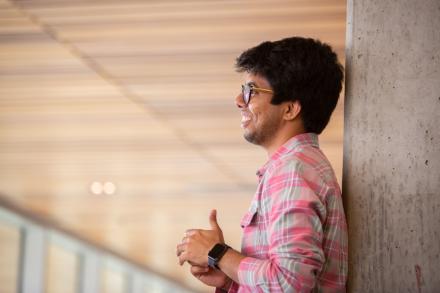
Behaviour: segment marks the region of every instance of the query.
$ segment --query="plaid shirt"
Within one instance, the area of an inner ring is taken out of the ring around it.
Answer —
[[[241,262],[238,269],[239,284],[234,283],[228,292],[345,292],[347,276],[347,229],[340,189],[330,163],[319,148],[317,134],[305,133],[294,137],[284,144],[257,173],[259,180],[258,188],[250,207],[240,223],[243,229],[242,252],[246,257]]]

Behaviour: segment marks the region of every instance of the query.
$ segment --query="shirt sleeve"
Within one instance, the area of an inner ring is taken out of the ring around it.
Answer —
[[[238,273],[239,283],[249,288],[253,288],[252,292],[310,292],[315,286],[317,277],[323,266],[325,259],[322,247],[323,235],[323,225],[326,215],[325,205],[314,190],[325,187],[310,186],[310,181],[304,179],[303,173],[296,170],[285,171],[280,174],[272,174],[267,181],[262,196],[262,201],[267,203],[260,211],[267,222],[269,253],[269,259],[260,259],[249,257],[244,258],[239,265]]]

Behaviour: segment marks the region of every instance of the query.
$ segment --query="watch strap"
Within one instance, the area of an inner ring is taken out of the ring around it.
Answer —
[[[227,245],[222,243],[218,243],[209,251],[208,256],[208,266],[214,268],[219,269],[218,263],[230,247]]]

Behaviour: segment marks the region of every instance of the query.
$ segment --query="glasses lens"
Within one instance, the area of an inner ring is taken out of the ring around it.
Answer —
[[[252,88],[247,83],[246,85],[242,85],[242,91],[244,103],[247,105],[249,103],[251,95]]]

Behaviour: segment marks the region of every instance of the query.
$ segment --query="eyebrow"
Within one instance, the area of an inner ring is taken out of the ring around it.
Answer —
[[[246,84],[250,86],[258,87],[256,83],[252,81],[247,83]]]

